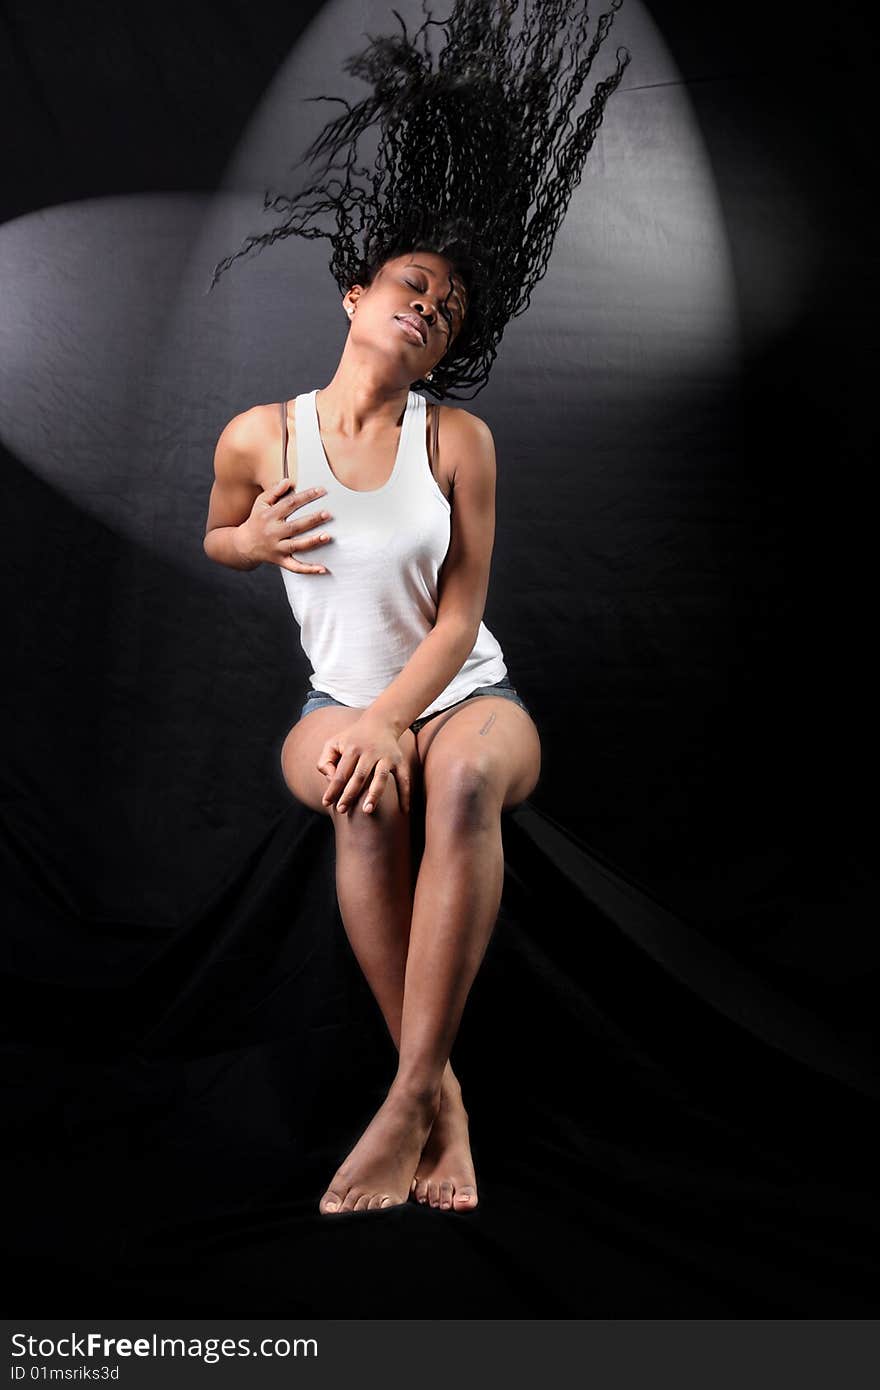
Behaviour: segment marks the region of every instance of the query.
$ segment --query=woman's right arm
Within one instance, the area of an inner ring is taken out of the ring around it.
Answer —
[[[329,517],[321,513],[290,520],[291,514],[324,493],[327,489],[312,489],[296,494],[289,478],[281,478],[270,490],[264,490],[258,479],[258,461],[265,446],[264,427],[256,407],[233,418],[222,431],[215,450],[214,462],[215,478],[211,491],[203,548],[210,559],[234,569],[251,570],[266,561],[298,573],[321,573],[325,567],[296,560],[291,552],[311,549],[326,543],[329,537],[304,535]]]
[[[248,570],[256,568],[260,561],[250,558],[242,545],[241,526],[250,516],[255,501],[263,489],[256,480],[256,424],[252,412],[248,411],[234,417],[224,428],[217,443],[214,456],[215,479],[211,491],[203,548],[210,559],[235,569]]]

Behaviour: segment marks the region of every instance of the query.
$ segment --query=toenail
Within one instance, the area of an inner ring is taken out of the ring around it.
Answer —
[[[328,1201],[326,1205],[328,1210],[336,1210],[338,1207],[338,1201],[332,1200]]]

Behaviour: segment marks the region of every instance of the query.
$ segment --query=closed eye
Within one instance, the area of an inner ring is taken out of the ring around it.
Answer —
[[[444,304],[440,303],[438,307],[441,316],[446,320],[449,325],[451,334],[454,319],[461,319],[461,312],[456,303],[451,306],[453,311],[451,314]],[[426,292],[424,287],[418,286],[412,282],[405,278],[405,284],[409,287],[422,293]]]

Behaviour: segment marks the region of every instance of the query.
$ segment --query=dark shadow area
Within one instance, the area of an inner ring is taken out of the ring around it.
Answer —
[[[470,1113],[482,1204],[467,1216],[407,1204],[390,1212],[321,1218],[316,1206],[328,1177],[380,1102],[394,1069],[394,1050],[345,939],[334,896],[332,828],[323,819],[293,807],[239,865],[217,896],[140,969],[97,984],[86,969],[24,968],[4,985],[6,1099],[16,1143],[3,1157],[12,1203],[5,1231],[17,1272],[19,1305],[83,1315],[96,1298],[107,1316],[137,1307],[155,1314],[418,1316],[428,1305],[437,1316],[805,1316],[871,1312],[877,1279],[876,1108],[880,1079],[858,1048],[743,969],[526,804],[505,817],[506,880],[500,920],[472,994],[454,1054]],[[27,869],[5,842],[4,880],[28,893]],[[67,921],[68,939],[95,928]]]

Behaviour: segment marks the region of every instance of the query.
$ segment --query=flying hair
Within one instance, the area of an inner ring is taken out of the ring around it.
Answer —
[[[248,236],[238,251],[216,264],[208,293],[236,258],[290,235],[330,241],[330,269],[342,295],[356,284],[368,287],[385,261],[421,249],[446,257],[465,289],[467,307],[461,329],[430,376],[412,384],[438,398],[473,399],[486,384],[507,322],[527,310],[534,285],[545,275],[556,234],[581,176],[611,94],[618,86],[632,55],[619,46],[613,73],[597,82],[585,110],[573,121],[574,106],[623,0],[612,0],[588,36],[590,18],[585,0],[523,0],[521,26],[514,34],[512,22],[520,0],[455,0],[450,18],[437,21],[422,0],[424,20],[411,38],[397,9],[401,33],[369,38],[367,46],[344,61],[344,70],[369,84],[369,94],[354,105],[339,97],[320,96],[305,99],[338,102],[346,109],[326,124],[292,171],[308,161],[317,178],[294,194],[265,191],[263,207],[285,213],[281,223],[263,234]],[[379,143],[371,168],[358,163],[358,142],[375,126]],[[445,40],[435,60],[429,42],[429,30],[441,29]],[[452,320],[445,299],[438,308],[452,331]]]

